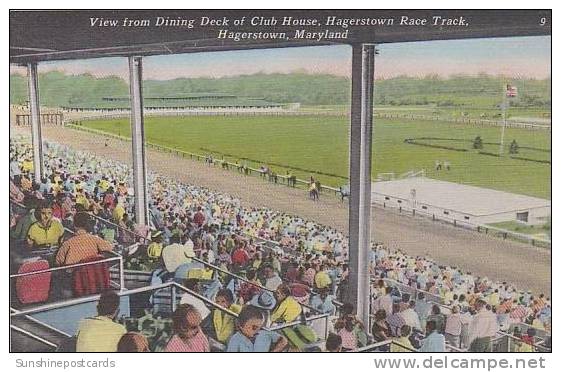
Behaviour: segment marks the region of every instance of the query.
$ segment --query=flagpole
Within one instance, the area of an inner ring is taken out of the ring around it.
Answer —
[[[503,155],[504,145],[504,138],[506,123],[506,114],[507,96],[506,85],[503,85],[503,91],[502,89],[503,98],[502,111],[503,123],[501,133],[500,147],[500,151],[499,155],[501,156]]]

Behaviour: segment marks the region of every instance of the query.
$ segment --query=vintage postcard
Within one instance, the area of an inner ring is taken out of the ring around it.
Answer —
[[[533,352],[517,365],[489,360],[482,368],[533,368],[541,364],[538,353],[552,353],[552,291],[552,25],[551,10],[14,10],[10,11],[9,221],[10,349],[11,353],[89,352],[376,352],[376,368],[385,368],[393,353]],[[471,368],[432,357],[408,360],[419,368]],[[52,366],[46,356],[18,359],[18,367]]]

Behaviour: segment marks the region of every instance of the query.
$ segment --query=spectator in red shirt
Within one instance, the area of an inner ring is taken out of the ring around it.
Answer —
[[[105,194],[103,200],[103,204],[105,205],[109,205],[109,208],[112,209],[115,207],[116,203],[113,187],[109,187],[109,188]]]
[[[53,217],[55,217],[62,221],[66,218],[66,211],[63,209],[62,204],[62,194],[58,194],[54,201],[53,202],[52,207],[53,213]]]
[[[289,283],[293,283],[297,281],[298,280],[300,275],[298,263],[297,263],[293,261],[289,263],[289,267],[285,275],[285,277]]]
[[[232,264],[233,264],[241,268],[245,267],[248,263],[250,259],[249,255],[246,249],[246,243],[242,242],[240,246],[232,253]]]
[[[521,336],[521,340],[525,343],[530,346],[529,350],[534,350],[535,340],[536,330],[533,328],[528,328],[527,332],[526,334]]]
[[[205,222],[205,217],[202,211],[202,207],[199,206],[198,209],[193,218],[193,221],[199,228],[202,227]]]

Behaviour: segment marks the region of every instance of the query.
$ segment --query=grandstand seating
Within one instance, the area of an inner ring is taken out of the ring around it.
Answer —
[[[53,257],[58,246],[36,253],[25,249],[25,233],[17,230],[37,199],[52,199],[57,206],[56,213],[67,230],[65,239],[73,234],[73,216],[78,212],[88,213],[94,222],[90,232],[112,242],[113,252],[102,265],[102,285],[76,292],[72,299],[49,298],[28,306],[12,296],[12,324],[18,322],[11,331],[34,339],[24,347],[38,343],[36,336],[21,319],[26,316],[37,322],[47,311],[75,319],[89,316],[97,294],[107,287],[116,288],[129,305],[122,315],[130,330],[139,330],[137,320],[148,312],[154,316],[170,317],[185,293],[191,294],[211,308],[226,311],[215,302],[214,296],[219,288],[229,288],[239,305],[246,305],[239,291],[244,284],[254,285],[258,292],[276,293],[268,284],[264,268],[271,268],[283,282],[291,285],[294,297],[303,305],[303,318],[288,324],[270,325],[265,329],[277,331],[303,323],[310,325],[317,334],[321,349],[330,331],[345,334],[346,322],[352,322],[353,349],[360,351],[383,351],[398,343],[394,337],[377,343],[372,339],[370,326],[349,320],[348,307],[344,307],[347,276],[348,241],[344,234],[330,227],[270,209],[245,207],[235,198],[197,186],[183,184],[153,172],[148,173],[150,187],[149,206],[151,219],[149,227],[134,225],[133,199],[129,197],[132,173],[125,164],[78,151],[52,142],[45,142],[46,179],[32,182],[31,172],[21,165],[32,156],[30,143],[24,138],[11,138],[10,153],[11,280],[16,282],[21,263],[30,257]],[[461,332],[470,332],[470,321],[478,300],[484,300],[496,316],[498,329],[491,342],[495,351],[515,351],[528,346],[533,351],[547,351],[550,340],[551,308],[549,299],[544,296],[534,296],[507,283],[496,283],[452,267],[439,265],[428,257],[411,257],[399,251],[392,252],[377,242],[371,246],[372,310],[378,310],[387,288],[391,288],[390,306],[395,305],[394,322],[410,302],[424,296],[426,302],[441,307],[445,323],[452,306],[458,306],[465,319]],[[188,253],[179,263],[182,268],[166,274],[164,261],[146,254],[151,244],[161,244],[164,250],[179,243]],[[338,297],[333,302],[336,313],[324,313],[311,306],[313,298],[321,293]],[[249,258],[244,264],[232,264],[232,252],[243,246]],[[152,351],[161,350],[165,335],[150,339]],[[197,291],[183,286],[185,279],[194,279],[200,283]],[[454,346],[446,343],[447,351],[465,351],[469,345]],[[212,339],[211,351],[222,351],[227,347]],[[415,330],[415,337],[424,339],[424,326]],[[63,272],[73,266],[49,269],[48,273]],[[95,270],[90,263],[84,263],[89,271]],[[203,330],[209,335],[208,325],[203,323]],[[51,281],[53,286],[58,285],[56,275]],[[13,351],[23,346],[12,343]],[[205,269],[212,275],[203,279]],[[92,263],[99,269],[99,260]]]

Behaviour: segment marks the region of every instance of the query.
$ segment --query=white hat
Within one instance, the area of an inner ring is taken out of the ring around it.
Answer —
[[[165,268],[170,272],[175,272],[178,266],[184,263],[190,262],[192,257],[196,257],[192,246],[178,244],[176,243],[167,246],[163,248],[162,253],[162,257],[164,264]]]

